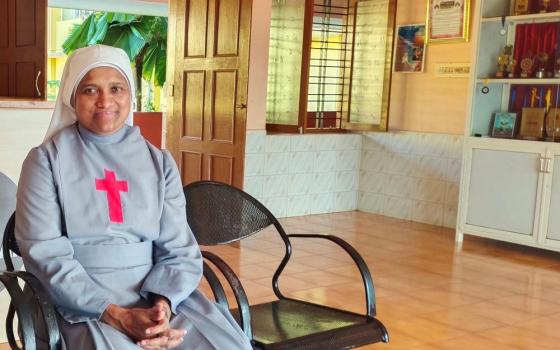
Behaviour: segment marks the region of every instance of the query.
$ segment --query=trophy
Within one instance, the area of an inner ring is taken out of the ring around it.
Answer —
[[[529,0],[515,0],[514,9],[514,14],[517,15],[521,15],[528,14],[529,12]]]
[[[557,58],[555,63],[554,70],[554,78],[560,78],[560,58]]]
[[[517,61],[511,57],[506,67],[507,77],[510,78],[514,78],[515,76],[515,68],[517,64]]]
[[[504,75],[507,70],[507,68],[510,64],[512,59],[513,46],[512,45],[508,45],[506,46],[505,46],[501,54],[499,55],[498,56],[497,60],[498,64],[498,68],[496,74],[495,73],[496,78],[504,78]]]
[[[544,52],[539,52],[541,53],[538,53],[536,58],[538,63],[538,67],[537,71],[535,75],[537,79],[538,78],[541,79],[546,77],[546,65],[548,61],[549,57],[548,54]]]
[[[560,134],[560,108],[550,108],[546,116],[546,132],[548,141],[560,141],[558,137]]]
[[[521,60],[520,64],[521,72],[520,77],[523,78],[528,78],[532,73],[534,62],[534,58],[530,57],[526,57]]]
[[[551,0],[540,0],[539,3],[539,11],[540,13],[544,13],[549,12],[550,4]]]

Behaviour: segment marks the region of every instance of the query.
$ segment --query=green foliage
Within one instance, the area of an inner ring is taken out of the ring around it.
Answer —
[[[158,86],[164,86],[166,72],[167,18],[104,12],[97,12],[87,17],[83,23],[74,27],[70,35],[63,44],[64,53],[69,54],[76,49],[96,44],[102,44],[121,48],[126,52],[131,61],[141,65],[142,77]]]

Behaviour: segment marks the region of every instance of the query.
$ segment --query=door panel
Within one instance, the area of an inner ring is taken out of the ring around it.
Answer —
[[[557,214],[560,213],[560,156],[556,155],[554,158],[554,166],[551,181],[551,193],[548,220],[547,238],[550,239],[560,241],[560,215]]]
[[[218,180],[242,188],[245,140],[248,68],[251,9],[252,0],[172,0],[170,4],[170,24],[176,23],[176,32],[170,34],[170,47],[176,48],[171,54],[169,66],[172,67],[168,81],[173,81],[174,88],[174,97],[169,106],[171,112],[168,118],[166,138],[166,145],[180,165],[184,184],[199,180]]]
[[[184,73],[184,86],[183,90],[185,94],[183,105],[184,105],[182,118],[183,120],[183,136],[194,139],[202,140],[203,132],[204,104],[205,80],[205,71],[190,71]]]
[[[217,141],[226,142],[234,144],[233,133],[235,113],[236,72],[234,71],[219,71],[214,73],[214,82],[215,87],[214,94],[214,103],[212,116],[213,116],[211,128],[212,132],[212,140]]]
[[[202,154],[195,152],[182,152],[182,164],[181,168],[183,169],[182,174],[182,179],[183,183],[189,183],[200,180],[202,176]]]
[[[233,1],[217,0],[218,2],[217,11],[216,34],[215,56],[236,56],[238,47],[237,45],[238,41],[240,5],[239,1]]]
[[[46,77],[45,73],[46,61],[46,38],[47,0],[0,0],[0,83],[0,95],[11,97],[44,98],[46,89]]]
[[[466,223],[473,225],[526,235],[532,235],[536,216],[536,208],[539,179],[539,153],[504,151],[481,149],[473,149],[469,189],[467,218]]]

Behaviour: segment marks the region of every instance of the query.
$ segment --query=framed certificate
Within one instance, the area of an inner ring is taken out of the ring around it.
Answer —
[[[428,4],[427,9],[427,19],[426,24],[428,33],[427,38],[428,43],[456,41],[468,41],[469,29],[470,7],[470,0],[427,0]]]
[[[497,112],[494,116],[491,134],[493,137],[512,138],[514,135],[517,115],[516,113],[502,112]]]

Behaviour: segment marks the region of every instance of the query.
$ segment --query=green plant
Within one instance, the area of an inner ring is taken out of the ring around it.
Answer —
[[[63,50],[68,54],[77,49],[96,44],[103,44],[123,49],[134,64],[137,90],[136,99],[138,108],[142,107],[142,88],[141,79],[143,78],[157,86],[161,86],[165,83],[166,69],[167,18],[105,12],[96,12],[87,17],[83,23],[75,26],[66,40],[63,44]]]

